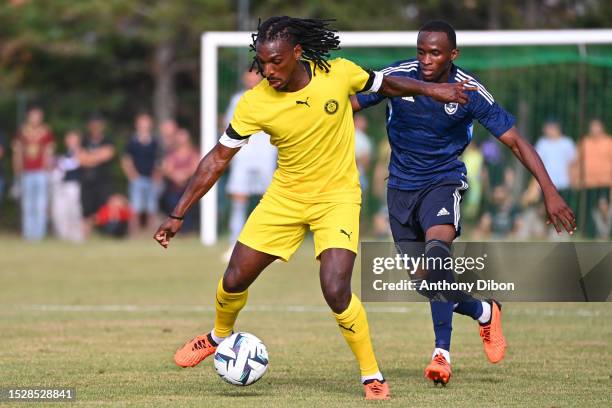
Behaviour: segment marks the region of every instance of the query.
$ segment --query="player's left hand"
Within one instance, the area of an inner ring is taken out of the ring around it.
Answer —
[[[455,83],[430,83],[429,96],[441,102],[447,103],[454,102],[464,105],[469,102],[469,97],[466,91],[477,91],[477,87],[468,84],[468,80]]]
[[[576,217],[571,209],[557,191],[544,195],[544,199],[548,217],[546,224],[548,225],[552,224],[559,235],[564,228],[571,236],[576,229]]]
[[[167,249],[170,241],[180,229],[182,225],[182,220],[179,220],[171,218],[167,218],[160,226],[153,236],[153,238],[163,247]]]

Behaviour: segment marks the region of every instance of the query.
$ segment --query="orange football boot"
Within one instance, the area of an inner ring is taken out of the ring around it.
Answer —
[[[447,384],[450,379],[452,373],[450,364],[441,353],[437,353],[433,358],[431,362],[425,369],[424,375],[428,379],[433,381],[434,385],[441,384],[444,386]]]
[[[381,381],[375,379],[373,380],[369,380],[364,383],[365,395],[365,400],[386,400],[390,399],[390,392],[388,384],[385,380]]]
[[[177,365],[181,367],[194,367],[207,357],[210,355],[215,353],[217,346],[212,339],[210,333],[198,336],[186,343],[180,348],[176,352],[174,356],[174,360]]]
[[[479,323],[480,336],[483,342],[485,354],[491,363],[496,363],[500,361],[504,358],[506,347],[507,347],[505,338],[502,331],[501,320],[501,304],[493,299],[487,299],[486,301],[491,304],[491,317],[488,323],[485,324]]]

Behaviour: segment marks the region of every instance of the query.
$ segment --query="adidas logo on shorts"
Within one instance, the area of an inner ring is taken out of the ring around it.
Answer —
[[[441,216],[449,215],[450,214],[444,206],[443,208],[441,208],[437,214],[438,217]]]

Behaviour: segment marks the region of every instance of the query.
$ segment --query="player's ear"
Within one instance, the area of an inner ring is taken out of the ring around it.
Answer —
[[[451,50],[451,61],[453,61],[459,57],[460,51],[458,48],[453,48],[455,49]]]
[[[298,61],[301,59],[302,55],[302,49],[301,44],[296,44],[294,47],[293,51],[294,57],[295,60]]]

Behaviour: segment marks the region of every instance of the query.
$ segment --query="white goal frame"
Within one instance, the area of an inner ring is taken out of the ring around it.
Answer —
[[[218,113],[218,51],[220,47],[247,48],[251,42],[251,32],[204,32],[201,37],[201,153],[202,157],[213,148],[219,138],[217,121]],[[457,31],[457,42],[461,47],[478,46],[564,45],[584,46],[590,44],[603,44],[612,43],[612,29],[586,29],[584,30],[531,30],[509,31]],[[416,47],[417,31],[377,31],[375,32],[340,32],[341,47]],[[200,235],[203,245],[214,245],[217,241],[217,187],[215,184],[201,201]]]

